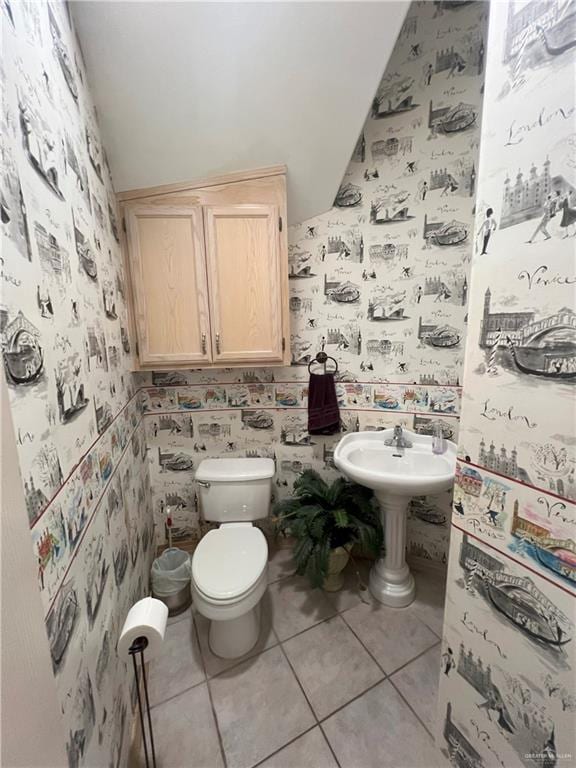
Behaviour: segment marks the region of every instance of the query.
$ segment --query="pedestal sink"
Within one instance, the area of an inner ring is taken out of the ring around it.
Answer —
[[[399,448],[394,445],[386,445],[386,441],[393,438],[394,429],[379,431],[367,431],[347,434],[339,442],[334,453],[334,461],[337,468],[349,479],[374,490],[380,506],[384,531],[385,553],[377,560],[370,573],[369,587],[372,594],[381,603],[395,607],[405,607],[412,602],[415,596],[415,584],[405,560],[407,510],[412,497],[447,490],[453,485],[456,463],[456,445],[445,439],[442,453],[432,453],[433,438],[406,430],[402,432],[404,438],[411,443],[411,447]]]

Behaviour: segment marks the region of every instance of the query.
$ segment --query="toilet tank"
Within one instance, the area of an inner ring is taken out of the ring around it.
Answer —
[[[220,459],[205,459],[199,464],[195,478],[203,516],[205,520],[218,523],[235,522],[246,522],[266,518],[269,513],[272,490],[272,481],[275,469],[274,460],[265,458],[224,458]]]

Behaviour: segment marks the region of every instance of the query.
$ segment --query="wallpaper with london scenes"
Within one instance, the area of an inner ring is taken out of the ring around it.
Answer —
[[[479,234],[473,258],[457,474],[454,498],[438,719],[438,741],[455,766],[553,767],[574,764],[574,721],[576,709],[574,633],[576,580],[575,435],[576,327],[574,257],[576,242],[576,166],[574,160],[574,132],[576,41],[576,1],[533,0],[491,4],[485,97],[475,229]]]
[[[173,514],[178,535],[199,535],[199,521],[192,480],[195,467],[204,456],[263,455],[277,459],[276,495],[288,493],[299,472],[310,466],[326,476],[335,476],[331,455],[339,437],[309,437],[306,427],[307,364],[322,347],[339,362],[338,388],[343,430],[382,429],[396,424],[430,433],[438,420],[448,438],[457,440],[466,321],[470,259],[475,239],[473,211],[477,175],[487,14],[484,3],[469,3],[445,13],[443,3],[413,3],[330,211],[289,229],[289,261],[292,366],[265,370],[155,373],[137,376],[145,388],[145,415],[158,541],[164,541],[164,513],[168,505],[183,505]],[[449,526],[451,493],[414,501],[409,522],[410,554],[440,562],[446,560]]]
[[[85,71],[65,3],[2,2],[3,70],[1,209],[3,235],[0,322],[4,371],[8,385],[24,490],[52,660],[62,710],[69,765],[124,765],[131,714],[131,672],[116,656],[116,641],[129,606],[146,592],[154,538],[141,406],[131,375],[124,276],[115,215],[115,202],[87,87]]]

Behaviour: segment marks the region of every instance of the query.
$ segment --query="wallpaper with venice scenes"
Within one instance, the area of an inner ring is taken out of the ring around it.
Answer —
[[[475,230],[480,234],[473,259],[457,474],[453,510],[438,719],[438,741],[455,766],[553,767],[574,764],[576,568],[575,447],[576,315],[575,311],[576,179],[574,116],[576,87],[576,3],[572,0],[493,3],[491,7]]]
[[[483,3],[454,4],[415,2],[410,9],[332,207],[328,212],[289,229],[289,258],[292,366],[253,371],[155,373],[137,376],[145,387],[146,422],[158,541],[164,541],[164,513],[168,505],[183,505],[174,515],[177,535],[199,535],[199,524],[192,482],[196,465],[204,456],[267,455],[277,459],[276,494],[287,494],[299,472],[310,466],[326,476],[336,476],[331,457],[339,435],[329,438],[308,435],[306,427],[307,364],[322,347],[339,362],[338,388],[343,430],[382,429],[398,423],[430,434],[439,420],[447,437],[457,440],[468,293],[468,271],[476,234],[473,228],[488,6]],[[451,494],[415,500],[409,520],[410,554],[441,562],[447,555]]]
[[[70,765],[123,765],[131,715],[130,688],[131,672],[115,655],[117,637],[131,603],[146,593],[154,537],[141,405],[132,380],[125,299],[125,280],[119,245],[113,193],[86,82],[84,67],[65,3],[2,2],[3,57],[1,216],[3,228],[0,321],[4,373],[8,384],[24,490],[54,672],[61,703]]]

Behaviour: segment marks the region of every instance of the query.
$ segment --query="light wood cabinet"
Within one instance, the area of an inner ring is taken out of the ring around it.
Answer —
[[[125,230],[125,245],[131,288],[134,332],[137,340],[137,369],[152,370],[188,367],[231,367],[288,364],[288,274],[285,223],[286,217],[285,168],[274,168],[248,174],[235,174],[194,185],[177,185],[119,194]]]

